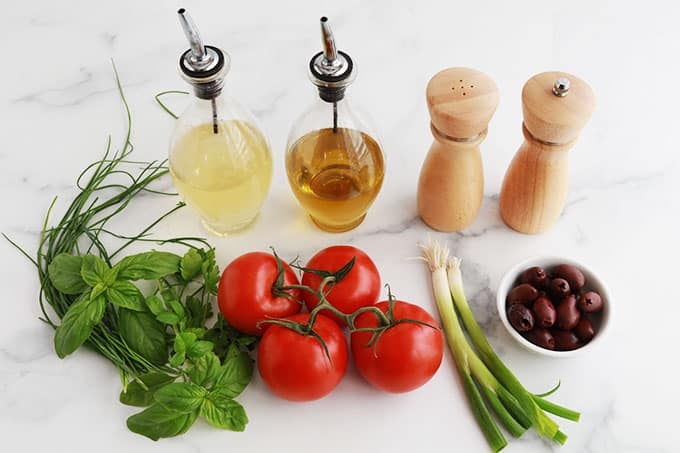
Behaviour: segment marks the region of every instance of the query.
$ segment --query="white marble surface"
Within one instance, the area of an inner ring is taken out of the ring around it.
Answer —
[[[463,260],[467,291],[492,343],[529,388],[541,391],[562,380],[556,401],[582,410],[582,422],[562,424],[570,438],[565,448],[554,447],[529,433],[506,449],[510,452],[678,452],[676,419],[680,396],[677,381],[678,318],[677,255],[680,250],[680,177],[678,139],[680,8],[673,2],[576,1],[572,2],[386,2],[334,1],[280,2],[136,1],[96,2],[37,0],[4,4],[0,18],[0,120],[0,229],[33,252],[42,218],[52,197],[58,194],[57,214],[74,194],[73,182],[85,163],[101,156],[107,133],[121,141],[124,122],[109,59],[116,60],[134,116],[135,156],[140,159],[163,159],[173,121],[152,102],[154,93],[185,87],[174,69],[179,53],[187,47],[174,14],[177,6],[187,6],[208,41],[229,50],[233,65],[227,88],[256,113],[270,138],[275,161],[273,188],[258,223],[248,232],[229,239],[212,238],[222,266],[242,251],[276,246],[283,255],[309,257],[316,249],[335,243],[353,243],[372,255],[397,294],[434,311],[426,271],[421,263],[405,260],[417,253],[415,244],[430,233],[416,216],[414,196],[419,168],[431,140],[424,98],[426,81],[440,68],[457,65],[476,67],[490,74],[498,83],[502,98],[483,149],[486,181],[484,206],[475,224],[461,233],[435,236],[448,239]],[[126,430],[124,421],[134,410],[118,403],[119,381],[115,369],[93,353],[82,351],[60,361],[52,350],[52,331],[38,320],[38,283],[32,266],[5,243],[0,241],[0,274],[5,284],[0,321],[0,450],[73,452],[212,451],[345,452],[488,451],[468,408],[448,354],[435,379],[416,392],[395,396],[372,391],[352,370],[332,395],[311,404],[292,404],[275,399],[257,377],[241,398],[251,420],[245,433],[221,432],[199,422],[187,435],[155,444]],[[324,13],[331,18],[340,48],[352,54],[360,73],[349,94],[371,112],[381,132],[389,166],[383,190],[363,225],[348,234],[332,235],[316,231],[297,206],[286,182],[283,161],[286,134],[294,118],[315,95],[305,73],[308,59],[319,47],[317,19]],[[598,108],[571,155],[571,189],[567,208],[554,230],[539,236],[520,235],[503,226],[497,212],[497,195],[505,169],[521,141],[520,89],[527,77],[551,68],[574,72],[589,82],[597,95]],[[495,288],[507,266],[533,254],[559,254],[587,262],[605,278],[613,294],[617,313],[609,339],[588,355],[564,361],[535,356],[517,346],[501,326],[494,309]],[[165,223],[157,234],[203,234],[188,208]],[[120,228],[134,229],[147,212],[160,212],[174,200],[140,199]]]

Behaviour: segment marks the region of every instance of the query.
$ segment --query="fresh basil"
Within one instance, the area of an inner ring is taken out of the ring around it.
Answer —
[[[156,317],[157,320],[164,324],[171,325],[175,325],[179,323],[180,319],[178,315],[176,313],[168,311],[166,311],[158,314]]]
[[[117,280],[106,291],[106,297],[109,302],[120,307],[136,311],[146,311],[146,306],[144,297],[137,287],[129,281]]]
[[[126,257],[114,266],[118,269],[118,278],[125,280],[155,280],[177,272],[179,271],[180,257],[177,255],[169,252],[151,251]]]
[[[154,401],[169,409],[185,413],[198,409],[206,395],[208,391],[203,387],[195,384],[182,382],[177,382],[163,386],[154,393]]]
[[[166,337],[165,326],[160,323],[151,315],[145,312],[138,312],[122,308],[118,310],[120,333],[126,344],[134,351],[153,363],[161,365],[168,361],[168,352],[166,344]]]
[[[208,388],[212,387],[221,370],[221,367],[219,359],[213,352],[208,352],[192,362],[192,366],[188,368],[187,373],[192,383]]]
[[[213,350],[214,344],[209,341],[200,340],[195,342],[194,344],[187,348],[186,353],[188,357],[192,359],[196,359],[200,357]]]
[[[193,345],[196,341],[197,337],[194,333],[190,332],[181,332],[175,337],[174,342],[174,349],[176,353],[180,353],[182,354],[186,353],[187,349]]]
[[[198,411],[194,411],[189,413],[183,413],[171,410],[159,404],[154,404],[143,411],[128,418],[127,423],[128,428],[133,432],[143,435],[155,441],[161,438],[172,437],[186,432],[194,423],[198,415]]]
[[[88,286],[81,276],[81,269],[83,260],[81,256],[77,256],[66,253],[61,253],[54,258],[50,263],[48,267],[48,272],[50,280],[56,289],[62,293],[70,295],[80,294],[88,288]]]
[[[150,312],[157,316],[160,313],[165,310],[162,300],[158,296],[154,295],[149,295],[145,301],[146,305]]]
[[[219,388],[225,394],[232,398],[238,396],[247,386],[252,378],[253,370],[253,360],[246,352],[240,351],[236,348],[230,348],[227,358],[220,371],[215,383],[215,388]],[[233,353],[234,349],[237,353]]]
[[[224,392],[218,390],[210,393],[203,401],[200,408],[200,415],[206,419],[213,426],[234,431],[243,431],[248,422],[248,418],[243,407],[237,402],[225,395]]]
[[[106,305],[103,297],[90,298],[89,291],[81,295],[70,307],[62,319],[60,325],[56,328],[54,340],[55,351],[61,359],[78,349],[89,337],[95,325],[99,323],[103,317]]]
[[[177,300],[169,300],[168,304],[172,310],[178,317],[181,320],[185,318],[185,310],[182,304]]]
[[[91,254],[88,254],[82,257],[81,277],[89,286],[93,287],[99,283],[105,284],[105,277],[109,268],[105,261],[99,257]]]
[[[127,385],[126,390],[120,393],[120,402],[127,405],[143,407],[149,406],[153,401],[153,394],[160,388],[174,381],[177,377],[157,372],[152,372],[141,376],[136,380]],[[142,386],[142,382],[145,387]]]

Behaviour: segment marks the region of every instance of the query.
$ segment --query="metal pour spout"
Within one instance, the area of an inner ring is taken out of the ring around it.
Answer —
[[[215,59],[213,54],[206,51],[206,49],[201,38],[197,27],[188,13],[184,8],[181,8],[177,11],[179,20],[185,35],[190,45],[191,54],[187,55],[189,62],[194,69],[199,71],[204,70],[215,63]]]
[[[209,99],[211,103],[213,131],[214,135],[219,133],[217,106],[215,99],[221,89],[223,76],[219,74],[221,67],[217,67],[222,52],[213,47],[206,47],[201,39],[198,29],[188,13],[183,7],[177,11],[179,20],[185,35],[190,45],[190,50],[185,52],[180,62],[180,68],[194,86],[198,96],[204,99]]]
[[[327,16],[320,17],[323,53],[323,57],[321,64],[325,73],[329,74],[333,74],[339,70],[342,66],[342,61],[339,59],[334,37],[329,24]]]
[[[337,52],[334,37],[330,28],[328,24],[328,18],[324,16],[320,20],[323,47],[325,60],[329,62],[335,61],[337,58]]]
[[[310,62],[310,74],[312,82],[318,87],[319,93],[322,100],[333,104],[333,131],[337,133],[338,125],[338,115],[337,102],[343,98],[345,89],[354,79],[353,63],[349,55],[337,49],[334,37],[329,24],[328,18],[324,16],[320,18],[320,23],[322,42],[322,51],[315,55]]]

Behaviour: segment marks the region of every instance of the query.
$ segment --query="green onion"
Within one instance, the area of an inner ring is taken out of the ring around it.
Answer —
[[[571,421],[578,422],[580,418],[580,413],[576,411],[569,409],[551,402],[537,395],[534,395],[533,398],[537,405],[542,409],[547,412],[551,413],[560,417]]]
[[[539,406],[531,393],[526,390],[515,376],[501,360],[493,350],[476,320],[465,297],[459,259],[454,257],[448,260],[447,270],[448,280],[452,298],[475,348],[484,363],[498,380],[511,394],[517,401],[535,429],[540,434],[562,444],[566,441],[567,436],[559,430],[557,423],[548,417]]]
[[[488,410],[477,387],[472,378],[469,357],[471,351],[458,320],[451,298],[451,294],[447,280],[446,269],[448,250],[437,247],[433,247],[424,249],[424,259],[428,262],[432,275],[433,292],[448,344],[454,356],[454,360],[474,415],[489,445],[494,452],[498,452],[506,446],[507,442]],[[489,393],[488,386],[482,383],[482,388],[487,398]]]

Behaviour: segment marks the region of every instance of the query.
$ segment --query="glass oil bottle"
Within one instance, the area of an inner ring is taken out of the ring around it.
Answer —
[[[182,77],[192,85],[195,97],[189,106],[178,119],[171,142],[169,156],[170,172],[177,190],[186,203],[198,213],[205,228],[220,237],[242,229],[253,222],[266,198],[270,185],[272,173],[272,161],[269,143],[259,128],[253,115],[224,92],[224,79],[230,68],[230,58],[227,53],[216,47],[204,45],[196,27],[184,9],[180,9],[177,14],[191,48],[180,56],[179,67]]]
[[[318,90],[318,98],[295,122],[289,135],[286,156],[286,170],[293,193],[318,227],[328,232],[340,232],[353,229],[361,223],[381,188],[385,169],[384,155],[377,137],[369,128],[365,120],[349,104],[345,91],[355,78],[356,69],[350,56],[337,49],[327,18],[321,17],[323,51],[313,56],[309,64],[310,78]]]

